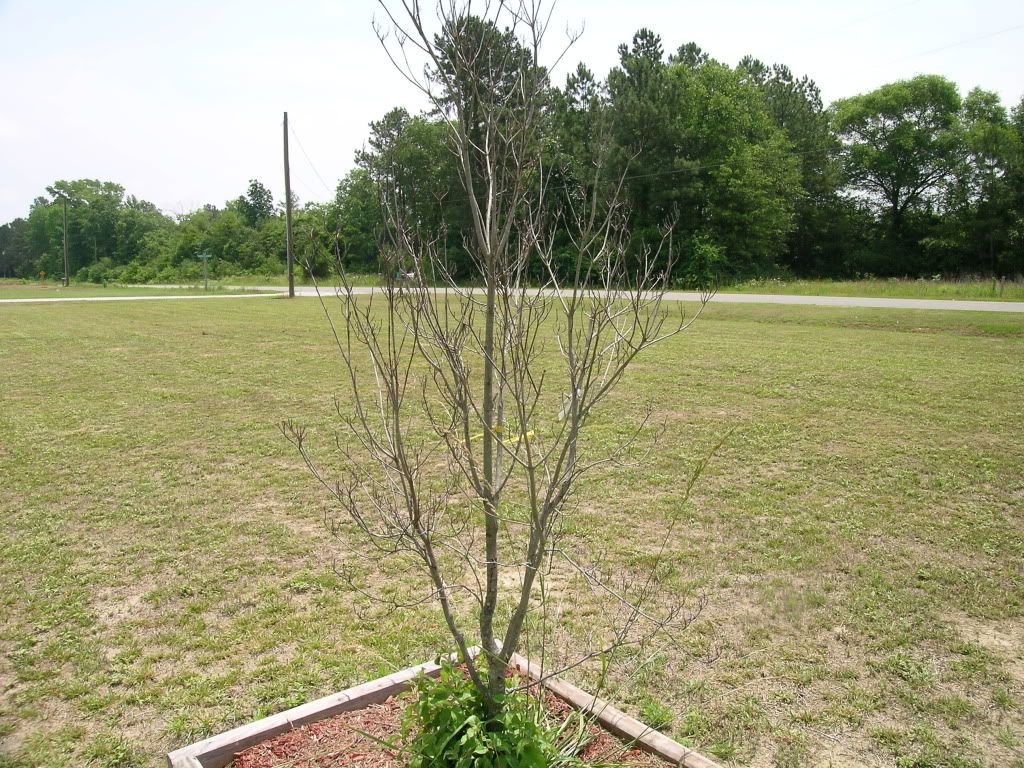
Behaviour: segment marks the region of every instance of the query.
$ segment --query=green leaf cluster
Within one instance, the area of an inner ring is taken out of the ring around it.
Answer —
[[[450,663],[445,663],[436,679],[424,675],[414,680],[410,703],[403,712],[402,739],[410,756],[409,768],[618,768],[623,764],[613,761],[585,762],[578,756],[592,740],[593,716],[576,710],[565,717],[552,717],[538,697],[516,690],[507,691],[490,710],[465,672]]]
[[[545,727],[540,704],[523,693],[506,693],[495,713],[489,713],[471,681],[457,668],[446,664],[437,680],[422,676],[413,684],[416,698],[404,711],[403,736],[409,741],[412,758],[409,768],[544,768],[555,764],[558,752]]]

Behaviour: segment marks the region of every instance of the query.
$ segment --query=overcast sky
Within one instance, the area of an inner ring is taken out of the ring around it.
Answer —
[[[372,31],[372,21],[381,15],[374,0],[299,0],[271,2],[252,0],[90,0],[0,0],[0,222],[26,214],[31,201],[56,179],[91,178],[115,181],[170,212],[188,211],[208,202],[219,204],[244,192],[250,178],[258,178],[282,198],[281,116],[286,109],[300,143],[292,146],[293,188],[302,200],[326,200],[364,141],[368,123],[395,105],[419,108],[415,92],[392,69]],[[1024,90],[1024,5],[1018,0],[864,0],[856,2],[733,0],[686,2],[679,0],[561,0],[555,9],[556,31],[584,26],[584,35],[554,77],[557,83],[581,59],[601,78],[617,61],[616,47],[644,25],[661,35],[667,53],[692,39],[717,59],[733,64],[749,53],[768,63],[780,62],[817,80],[826,101],[870,90],[885,82],[933,72],[954,80],[964,93],[976,85],[999,92],[1007,106],[1018,103]]]

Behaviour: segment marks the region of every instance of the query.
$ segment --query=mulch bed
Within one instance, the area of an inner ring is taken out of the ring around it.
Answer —
[[[232,768],[372,768],[404,768],[407,759],[359,732],[393,743],[398,740],[402,710],[411,699],[410,693],[365,708],[341,714],[282,734],[252,747],[236,756]],[[641,768],[665,768],[666,763],[659,758],[626,745],[595,723],[588,725],[592,738],[579,756],[586,762],[595,764],[613,762],[620,765]],[[544,704],[555,719],[562,720],[572,712],[570,705],[546,691],[543,695]]]

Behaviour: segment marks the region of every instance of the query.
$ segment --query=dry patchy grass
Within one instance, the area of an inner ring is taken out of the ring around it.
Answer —
[[[643,565],[651,550],[642,533],[656,534],[679,507],[687,474],[726,430],[735,429],[698,486],[670,552],[668,578],[680,594],[705,591],[710,601],[695,625],[615,693],[634,712],[670,720],[670,734],[735,765],[1024,766],[1024,437],[1024,317],[784,307],[712,306],[695,328],[641,361],[598,425],[596,439],[609,441],[651,401],[667,421],[667,439],[645,465],[596,477],[582,491],[576,541],[617,570]],[[344,591],[330,567],[335,547],[319,523],[329,506],[276,428],[282,418],[299,417],[324,437],[341,381],[315,301],[258,301],[1,307],[2,408],[0,412],[0,611],[0,766],[155,766],[172,747],[429,657],[448,643],[429,608],[391,614]],[[553,576],[567,641],[579,640],[602,612],[599,604],[564,574]]]
[[[212,282],[209,291],[204,290],[202,284],[176,287],[101,284],[73,282],[68,287],[64,287],[59,280],[42,282],[5,279],[0,279],[0,299],[81,298],[116,296],[153,296],[186,295],[212,293],[221,294],[233,294],[242,293],[246,290],[240,287],[228,288]]]
[[[968,300],[1024,301],[1024,279],[998,280],[979,278],[946,279],[932,278],[869,278],[849,280],[767,278],[744,281],[724,288],[726,292],[896,298]]]

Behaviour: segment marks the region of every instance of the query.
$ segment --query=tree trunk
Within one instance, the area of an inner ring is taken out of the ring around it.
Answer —
[[[486,577],[485,597],[481,610],[480,620],[481,638],[487,669],[487,691],[485,704],[492,715],[498,711],[498,699],[504,691],[504,666],[501,662],[494,641],[494,615],[496,608],[498,592],[498,541],[499,527],[495,486],[497,480],[495,476],[494,389],[496,288],[495,271],[495,255],[493,249],[489,249],[487,283],[487,296],[485,317],[484,363],[482,417],[483,421],[483,456]]]

